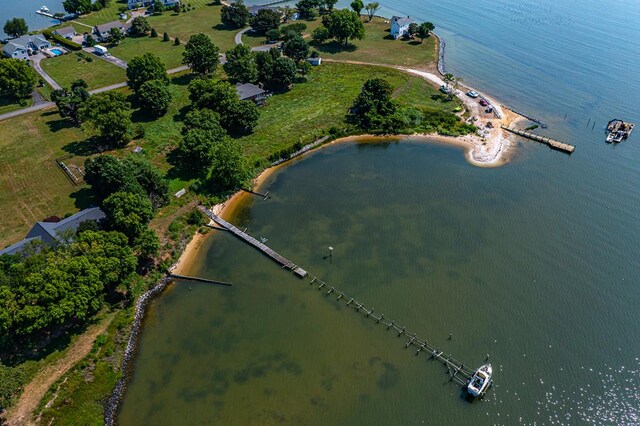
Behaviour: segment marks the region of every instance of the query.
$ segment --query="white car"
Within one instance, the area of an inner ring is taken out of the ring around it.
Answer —
[[[466,93],[467,95],[468,96],[472,98],[476,98],[480,95],[478,93],[472,90]]]

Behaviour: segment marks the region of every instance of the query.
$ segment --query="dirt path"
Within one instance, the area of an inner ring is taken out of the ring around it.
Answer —
[[[33,419],[34,411],[51,386],[80,361],[88,355],[96,338],[105,331],[115,316],[115,313],[111,313],[98,324],[91,327],[72,344],[65,356],[53,364],[46,367],[38,373],[25,387],[17,403],[6,415],[7,425],[11,426],[26,425],[34,425]]]

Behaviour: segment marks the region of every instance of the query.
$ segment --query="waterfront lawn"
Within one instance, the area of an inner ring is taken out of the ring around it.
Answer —
[[[114,56],[128,62],[135,56],[139,56],[145,53],[151,53],[159,57],[165,64],[168,70],[182,65],[182,53],[184,50],[184,44],[179,46],[175,46],[173,41],[163,42],[161,32],[157,38],[147,37],[126,37],[118,46],[109,48],[109,52]],[[119,81],[125,81],[125,78]]]
[[[221,52],[225,52],[235,45],[234,39],[235,35],[241,29],[233,29],[225,26],[221,21],[221,5],[210,5],[208,0],[192,0],[189,2],[196,9],[183,13],[177,14],[173,12],[165,12],[159,16],[149,16],[148,19],[151,27],[155,28],[161,38],[163,33],[166,31],[171,38],[177,37],[181,40],[182,44],[186,44],[192,34],[203,33],[209,35],[216,46],[219,47]]]
[[[102,87],[126,81],[126,77],[125,70],[117,66],[85,52],[72,52],[64,55],[43,60],[41,63],[42,68],[59,84],[63,87],[69,87],[72,82],[80,78],[86,81],[90,89]],[[88,58],[92,58],[93,62],[89,62],[81,57],[77,53],[81,54]]]
[[[372,78],[385,78],[395,88],[394,97],[402,102],[419,108],[450,111],[458,105],[456,102],[444,102],[436,89],[423,79],[389,68],[332,63],[327,63],[314,69],[307,83],[295,84],[289,92],[271,97],[265,106],[260,109],[260,118],[253,134],[244,137],[240,140],[251,161],[259,161],[292,146],[297,143],[307,144],[323,136],[333,127],[343,128],[345,117],[355,98],[361,90],[365,81]]]
[[[88,14],[84,15],[77,19],[77,21],[83,24],[88,25],[92,27],[98,25],[117,20],[119,20],[119,16],[120,12],[117,10],[122,6],[126,6],[126,4],[118,1],[110,1],[108,6],[96,12],[92,12]],[[89,28],[85,26],[86,30],[81,31],[83,32],[89,30]]]
[[[322,57],[336,59],[405,66],[424,68],[434,64],[436,57],[436,37],[429,37],[422,43],[418,40],[409,41],[399,40],[393,40],[389,32],[389,24],[385,24],[384,19],[375,17],[371,22],[364,23],[366,33],[364,40],[352,40],[349,45],[345,46],[335,41],[329,41],[322,44],[312,44],[312,48],[316,49]]]

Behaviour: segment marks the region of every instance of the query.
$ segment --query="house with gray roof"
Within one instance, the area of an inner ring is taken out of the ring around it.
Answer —
[[[256,85],[249,83],[236,83],[236,89],[239,96],[240,100],[250,100],[254,102],[258,105],[260,105],[264,103],[269,95],[267,91],[260,87]]]
[[[100,41],[104,41],[108,40],[109,35],[109,31],[113,28],[118,28],[122,33],[127,34],[132,25],[118,20],[114,21],[104,24],[95,26],[93,31],[96,35]]]
[[[74,27],[70,26],[66,26],[66,27],[59,28],[53,31],[53,34],[55,34],[68,39],[70,40],[76,35],[76,31]]]
[[[396,39],[401,38],[409,34],[409,26],[416,21],[408,16],[405,19],[404,17],[392,16],[390,23],[391,27],[390,32],[392,36]]]
[[[81,223],[88,221],[93,221],[100,222],[106,217],[100,208],[95,207],[83,210],[60,221],[56,222],[37,222],[28,233],[24,239],[0,251],[0,255],[7,254],[19,254],[29,247],[39,244],[54,245],[59,242],[65,237],[77,230]]]
[[[26,60],[29,60],[29,55],[35,53],[40,50],[46,49],[51,47],[50,42],[41,34],[36,34],[34,35],[26,35],[10,40],[3,48],[4,55],[11,58]]]

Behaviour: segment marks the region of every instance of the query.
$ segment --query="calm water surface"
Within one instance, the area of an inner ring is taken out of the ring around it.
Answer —
[[[6,37],[6,34],[2,31],[2,27],[7,20],[16,17],[24,18],[26,21],[31,31],[57,24],[58,21],[36,14],[35,11],[40,9],[43,5],[48,7],[53,13],[60,12],[64,12],[62,5],[62,0],[0,0],[0,38]]]
[[[135,374],[122,407],[120,424],[457,424],[474,422],[485,424],[636,424],[640,422],[638,314],[640,265],[637,254],[640,208],[640,152],[638,135],[615,147],[603,143],[602,125],[617,116],[639,123],[640,3],[628,1],[606,2],[565,0],[529,2],[452,0],[444,4],[433,1],[385,1],[388,13],[407,10],[414,16],[434,21],[448,42],[448,68],[506,103],[549,122],[548,133],[578,146],[571,158],[523,140],[513,161],[503,168],[490,170],[469,166],[458,149],[424,143],[344,144],[326,148],[276,173],[262,188],[275,194],[271,200],[247,199],[232,221],[267,239],[270,246],[325,280],[406,326],[470,365],[480,365],[488,353],[496,371],[495,387],[483,401],[469,405],[448,381],[445,368],[404,348],[404,341],[307,285],[229,235],[217,234],[208,239],[191,273],[234,282],[230,289],[178,283],[152,305],[135,366]],[[336,247],[331,261],[325,257],[329,245]]]

